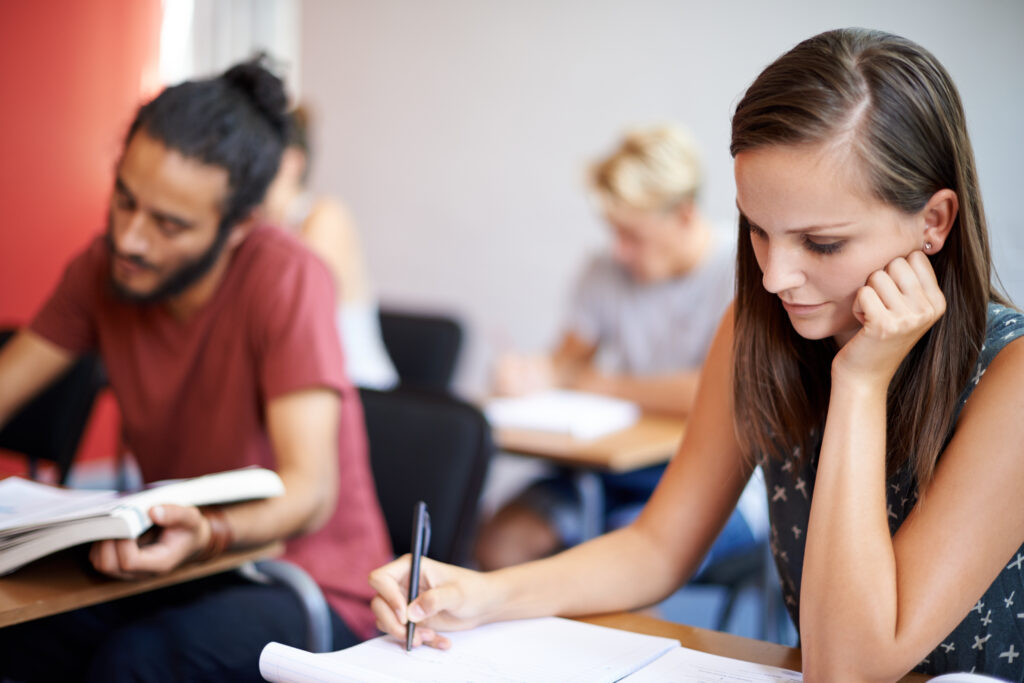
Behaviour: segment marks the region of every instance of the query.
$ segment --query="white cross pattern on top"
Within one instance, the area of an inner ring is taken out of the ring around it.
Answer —
[[[981,614],[984,604],[980,599],[972,609],[971,611],[976,611],[980,614]]]
[[[1016,591],[1012,591],[1008,598],[1004,598],[1005,607],[1010,608],[1014,603],[1013,599],[1015,592]]]
[[[943,643],[939,645],[944,649],[947,654],[955,650],[955,642],[947,643]]]
[[[980,620],[982,624],[986,626],[990,625],[992,621],[991,616],[992,610],[988,610],[987,614]]]
[[[774,486],[775,492],[772,499],[773,502],[780,500],[786,503],[787,499],[785,487],[779,486]]]
[[[984,643],[985,643],[991,638],[991,634],[987,634],[984,638],[977,637],[979,636],[974,636],[975,643],[972,645],[972,649],[983,650]]]
[[[1021,655],[1021,653],[1015,651],[1015,648],[1013,644],[1011,644],[1008,650],[999,654],[999,658],[1006,657],[1009,664],[1012,664],[1015,658]]]
[[[1005,568],[1010,569],[1015,567],[1019,570],[1022,569],[1022,562],[1024,562],[1024,555],[1018,552],[1016,555],[1016,559]]]

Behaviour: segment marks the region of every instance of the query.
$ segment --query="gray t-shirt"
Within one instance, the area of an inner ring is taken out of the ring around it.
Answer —
[[[638,282],[608,254],[601,254],[592,259],[577,284],[565,330],[597,346],[598,352],[595,362],[604,371],[643,375],[659,374],[697,368],[702,364],[722,315],[733,297],[734,281],[734,246],[727,233],[718,230],[713,233],[710,251],[702,263],[683,277],[652,283]]]

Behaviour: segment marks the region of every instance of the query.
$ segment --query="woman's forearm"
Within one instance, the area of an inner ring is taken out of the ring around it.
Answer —
[[[495,586],[497,610],[488,620],[492,621],[550,615],[572,616],[628,610],[654,603],[670,594],[678,587],[679,578],[663,548],[649,536],[634,525],[610,533],[551,557],[494,572],[487,576]]]
[[[805,670],[814,678],[826,679],[830,676],[851,676],[856,668],[886,662],[884,653],[892,646],[897,622],[896,562],[889,530],[885,490],[886,406],[886,387],[875,384],[834,381],[822,444],[808,529],[802,576],[800,617]]]

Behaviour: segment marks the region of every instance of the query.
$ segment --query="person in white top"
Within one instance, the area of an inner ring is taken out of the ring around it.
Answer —
[[[313,196],[306,187],[310,165],[309,116],[304,108],[298,107],[291,112],[291,126],[288,145],[283,153],[278,172],[266,194],[261,210],[265,221],[291,232],[326,263],[334,277],[339,300],[338,325],[344,349],[348,374],[356,385],[379,389],[391,388],[397,381],[397,374],[383,344],[378,315],[378,307],[371,289],[357,232],[351,216],[343,204],[329,196]]]

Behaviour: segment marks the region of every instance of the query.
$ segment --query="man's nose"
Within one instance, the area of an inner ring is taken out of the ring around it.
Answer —
[[[149,240],[146,227],[146,218],[143,211],[134,210],[115,232],[114,237],[118,252],[127,255],[140,255],[147,252]]]

